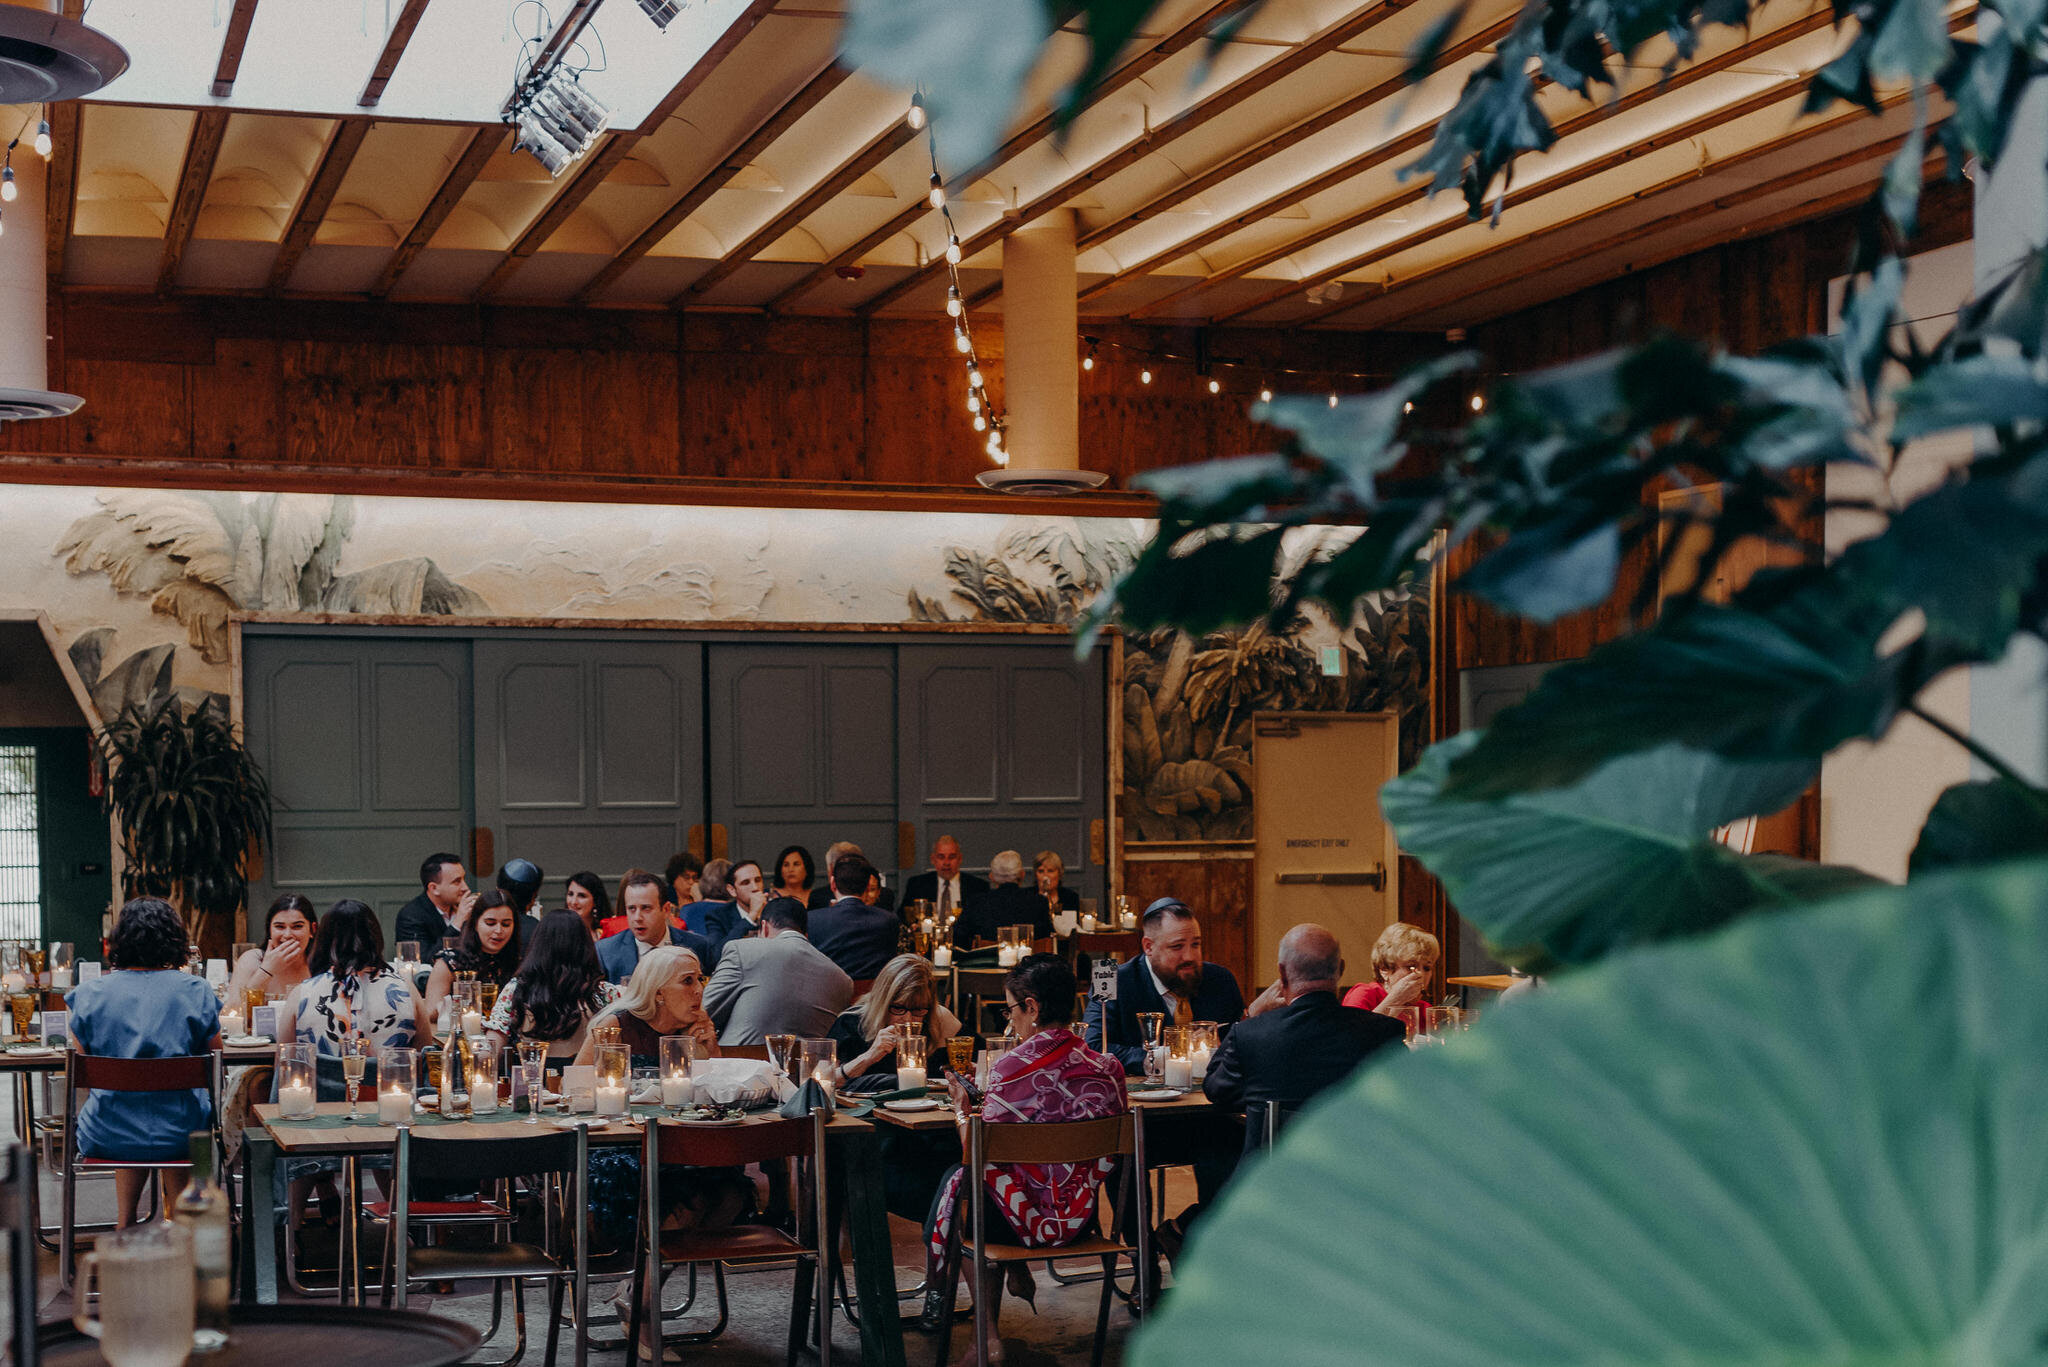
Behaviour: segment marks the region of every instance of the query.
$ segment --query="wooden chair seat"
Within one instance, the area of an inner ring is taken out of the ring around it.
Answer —
[[[569,1270],[563,1262],[536,1245],[517,1242],[486,1245],[436,1245],[412,1248],[407,1255],[407,1273],[414,1280],[498,1279],[527,1276],[562,1275]]]
[[[1085,1236],[1071,1243],[1054,1247],[1034,1247],[1000,1244],[984,1244],[982,1256],[985,1261],[993,1263],[1048,1261],[1059,1258],[1120,1255],[1136,1251],[1130,1244],[1094,1236]]]
[[[671,1231],[663,1234],[660,1243],[661,1257],[668,1262],[733,1262],[767,1259],[784,1259],[806,1251],[807,1246],[779,1229],[768,1225],[739,1225],[720,1229]]]

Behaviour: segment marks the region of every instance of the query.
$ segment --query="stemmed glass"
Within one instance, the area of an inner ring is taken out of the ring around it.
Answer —
[[[1164,1067],[1163,1032],[1165,1014],[1160,1012],[1141,1012],[1135,1014],[1141,1034],[1144,1051],[1144,1075],[1148,1082],[1161,1082]]]
[[[785,1077],[793,1082],[797,1081],[795,1074],[799,1037],[793,1034],[769,1034],[765,1040],[771,1062]]]
[[[520,1085],[528,1092],[529,1112],[526,1124],[539,1125],[542,1106],[542,1086],[544,1078],[546,1057],[546,1043],[542,1041],[520,1041],[518,1047]]]
[[[365,1075],[368,1058],[368,1041],[360,1035],[351,1035],[343,1039],[341,1061],[349,1106],[346,1121],[353,1124],[359,1119],[357,1107],[360,1087]]]

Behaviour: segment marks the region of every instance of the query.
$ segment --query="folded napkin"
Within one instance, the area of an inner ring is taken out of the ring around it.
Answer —
[[[829,1115],[835,1113],[837,1109],[832,1094],[827,1092],[815,1079],[806,1079],[800,1090],[793,1087],[777,1113],[784,1118],[797,1118],[807,1116],[821,1110]]]

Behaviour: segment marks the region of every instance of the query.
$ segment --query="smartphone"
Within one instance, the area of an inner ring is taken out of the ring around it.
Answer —
[[[982,1095],[971,1079],[961,1074],[948,1065],[944,1070],[944,1076],[950,1080],[959,1081],[973,1107],[978,1109],[982,1101]]]

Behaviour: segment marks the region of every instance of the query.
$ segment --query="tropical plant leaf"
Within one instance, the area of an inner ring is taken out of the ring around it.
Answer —
[[[1927,819],[1908,864],[1912,875],[1950,866],[1987,863],[2008,859],[2048,854],[2048,792],[2003,777],[1953,786],[1941,793]]]
[[[2042,1250],[2048,1205],[2039,1152],[2048,1112],[2035,1043],[2048,1034],[2048,861],[1919,879],[1785,915],[1747,919],[1711,937],[1621,955],[1497,1012],[1451,1045],[1371,1063],[1289,1127],[1274,1155],[1244,1171],[1197,1229],[1161,1310],[1132,1345],[1133,1367],[1181,1367],[1194,1343],[1205,1361],[1348,1367],[1359,1362],[1456,1363],[1463,1367],[1655,1367],[2040,1363],[2048,1330]]]
[[[957,172],[981,162],[1000,142],[1019,100],[1025,78],[1037,62],[1042,44],[1053,30],[1053,15],[1044,0],[857,0],[850,10],[842,35],[842,61],[880,82],[921,89],[943,166]]]
[[[1430,747],[1415,767],[1381,788],[1380,806],[1403,846],[1443,881],[1448,898],[1506,960],[1530,968],[1587,963],[1630,945],[1702,932],[1753,909],[1776,908],[1813,894],[1819,885],[1843,888],[1870,880],[1856,872],[1740,854],[1709,837],[1716,828],[1741,817],[1778,811],[1797,797],[1819,771],[1814,762],[1742,763],[1672,745],[1610,761],[1571,787],[1486,801],[1447,797],[1442,789],[1453,759],[1476,746],[1480,733],[1470,732]]]

